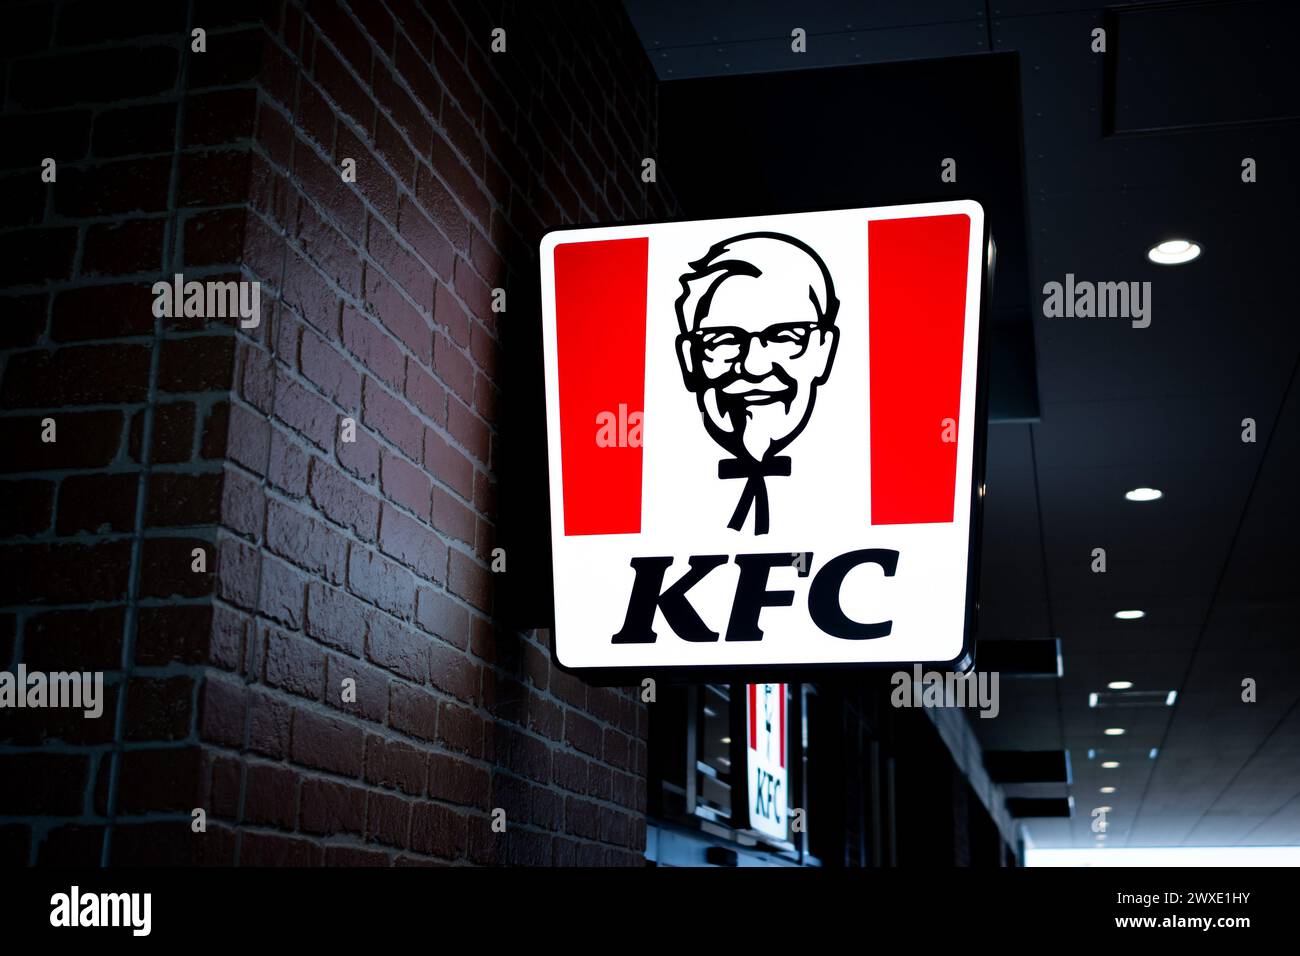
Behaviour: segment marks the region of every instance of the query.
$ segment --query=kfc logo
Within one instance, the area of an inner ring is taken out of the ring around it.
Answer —
[[[977,401],[981,299],[986,237],[978,204],[957,202],[708,221],[574,229],[548,233],[541,246],[543,332],[557,659],[563,667],[593,668],[921,662],[938,664],[964,659],[970,627],[973,517],[982,426]],[[629,441],[592,440],[612,432],[627,421]]]
[[[727,526],[741,531],[752,508],[754,534],[766,534],[770,528],[766,478],[791,475],[791,458],[778,454],[802,431],[812,413],[818,388],[830,374],[838,341],[834,320],[839,306],[826,264],[809,246],[789,235],[751,232],[717,243],[680,278],[682,292],[674,306],[681,331],[676,343],[684,384],[695,396],[709,436],[734,457],[718,462],[719,479],[745,479],[744,490]]]
[[[788,773],[785,750],[787,730],[786,713],[787,684],[746,684],[746,705],[748,724],[745,786],[737,796],[743,798],[749,828],[777,840],[787,840]]]

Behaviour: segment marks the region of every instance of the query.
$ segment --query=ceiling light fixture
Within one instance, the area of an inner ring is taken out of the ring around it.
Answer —
[[[1127,690],[1133,688],[1133,683],[1130,681],[1124,681],[1113,681],[1108,683],[1108,689],[1115,690]]]
[[[1120,763],[1117,761],[1106,761],[1101,764],[1101,768],[1108,769],[1114,769],[1119,767]]]
[[[1140,487],[1132,489],[1125,493],[1125,498],[1130,501],[1137,502],[1145,502],[1157,500],[1163,497],[1163,492],[1158,489],[1147,487]]]
[[[1122,735],[1127,731],[1123,728],[1113,727],[1104,729],[1104,734],[1108,736],[1118,736]]]
[[[1200,245],[1187,239],[1171,239],[1159,243],[1151,247],[1148,251],[1148,259],[1156,264],[1171,265],[1187,263],[1199,257],[1201,250]]]
[[[1116,792],[1117,788],[1113,786],[1104,786],[1099,788],[1099,792],[1105,794],[1112,794]]]
[[[1114,613],[1115,618],[1121,620],[1136,620],[1145,617],[1145,611],[1136,609],[1129,610],[1121,610]]]

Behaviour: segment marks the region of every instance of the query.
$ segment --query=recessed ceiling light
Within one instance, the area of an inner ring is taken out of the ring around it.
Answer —
[[[721,743],[728,745],[732,742],[730,737],[725,737],[721,739]]]
[[[1158,489],[1147,487],[1140,487],[1130,490],[1125,493],[1125,498],[1130,501],[1139,502],[1144,502],[1157,500],[1163,497],[1163,492]]]
[[[1201,247],[1197,243],[1184,239],[1171,239],[1152,246],[1148,251],[1148,257],[1153,263],[1167,265],[1187,263],[1195,259],[1201,254]]]
[[[1101,768],[1108,769],[1114,769],[1119,767],[1120,763],[1117,761],[1106,761],[1101,764]]]
[[[1110,736],[1118,736],[1122,735],[1127,731],[1123,728],[1113,727],[1104,729],[1104,734]]]
[[[1101,806],[1094,809],[1104,813],[1108,813],[1113,812],[1113,807],[1106,805],[1108,806]]]
[[[1099,792],[1105,794],[1111,794],[1116,792],[1117,788],[1112,786],[1104,786],[1099,788]]]
[[[1130,681],[1124,681],[1113,681],[1108,683],[1108,689],[1115,690],[1127,690],[1133,688],[1133,683]]]
[[[1141,610],[1133,609],[1131,610],[1122,610],[1115,612],[1114,617],[1120,620],[1135,620],[1145,617],[1145,611]]]
[[[1172,690],[1168,692],[1166,699],[1166,706],[1173,706],[1177,698],[1177,690]]]

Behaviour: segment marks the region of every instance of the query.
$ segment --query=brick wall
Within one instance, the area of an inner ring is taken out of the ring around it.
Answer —
[[[153,317],[151,283],[178,270],[195,277],[237,277],[255,99],[256,34],[223,25],[218,5],[65,3],[6,6],[4,108],[0,129],[4,205],[0,209],[0,343],[4,375],[0,385],[0,497],[5,501],[0,570],[0,669],[105,671],[107,703],[95,721],[66,710],[0,710],[0,858],[10,862],[100,862],[109,822],[193,805],[195,705],[211,626],[212,575],[191,572],[191,549],[215,544],[235,339],[228,321]],[[205,59],[187,57],[186,21],[197,14],[208,20],[211,44],[228,52]],[[41,182],[41,162],[56,159],[56,181]],[[54,420],[56,442],[41,441],[44,419]]]
[[[536,323],[527,310],[493,313],[490,290],[535,282],[531,251],[545,226],[667,214],[656,187],[640,182],[640,158],[653,154],[654,85],[649,67],[619,5],[437,2],[26,4],[11,17],[34,27],[8,33],[5,101],[3,165],[26,201],[6,210],[0,236],[4,361],[0,425],[12,451],[1,490],[24,505],[7,513],[0,662],[106,671],[117,695],[113,719],[55,723],[47,711],[0,735],[0,852],[6,859],[282,863],[639,864],[644,843],[645,711],[630,690],[592,688],[550,667],[546,633],[513,632],[501,622],[501,590],[489,564],[497,532],[499,462],[510,449],[501,409],[537,397],[511,393],[502,346],[510,322]],[[261,282],[261,325],[241,331],[229,320],[154,320],[148,286],[178,270],[190,278],[230,274]],[[59,157],[59,182],[39,185],[40,158]],[[190,572],[191,547],[209,549],[211,574]],[[58,444],[40,445],[39,420],[57,418]],[[188,30],[208,29],[208,52],[190,52]],[[190,833],[191,808],[207,810],[207,834]],[[489,52],[493,27],[506,29],[506,53]],[[339,177],[344,158],[356,160],[356,183]],[[505,810],[505,833],[492,830],[493,809]],[[341,440],[345,418],[356,421],[355,442]]]

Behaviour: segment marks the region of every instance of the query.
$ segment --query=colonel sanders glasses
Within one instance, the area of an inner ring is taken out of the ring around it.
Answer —
[[[736,327],[725,326],[696,329],[688,335],[707,361],[734,362],[742,361],[749,351],[753,340],[757,338],[764,347],[777,353],[784,359],[796,359],[806,351],[811,333],[817,329],[829,328],[828,323],[814,322],[791,322],[771,325],[757,332],[753,332]]]

